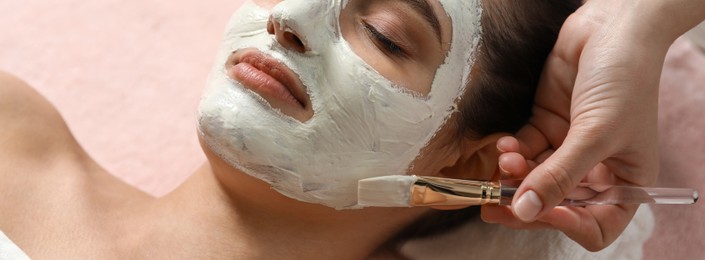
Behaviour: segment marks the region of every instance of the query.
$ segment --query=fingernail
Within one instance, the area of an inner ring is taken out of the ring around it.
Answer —
[[[482,219],[483,222],[490,224],[496,224],[499,223],[493,220]]]
[[[503,175],[510,175],[507,173],[509,172],[505,170],[501,165],[502,164],[498,164],[499,170],[500,168],[500,173]]]
[[[539,212],[542,209],[543,205],[537,194],[533,191],[529,190],[522,195],[512,207],[516,216],[520,219],[525,222],[530,222],[535,220],[536,216]]]

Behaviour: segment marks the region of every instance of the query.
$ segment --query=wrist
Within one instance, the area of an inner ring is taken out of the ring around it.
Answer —
[[[669,46],[672,42],[705,19],[705,3],[701,0],[670,0],[666,1],[660,0],[636,0],[632,1],[633,7],[629,15],[631,20],[635,35],[645,41],[655,41]]]

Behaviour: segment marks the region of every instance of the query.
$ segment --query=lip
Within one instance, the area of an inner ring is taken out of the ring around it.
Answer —
[[[271,107],[278,108],[283,113],[293,117],[302,121],[309,119],[313,114],[309,97],[305,89],[298,76],[289,68],[281,62],[255,49],[245,49],[236,51],[229,57],[226,66],[228,76],[241,83],[246,88],[258,94],[269,103]]]

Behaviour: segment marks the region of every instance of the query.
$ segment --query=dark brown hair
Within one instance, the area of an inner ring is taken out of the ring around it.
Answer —
[[[498,132],[514,133],[527,122],[530,116],[536,89],[545,61],[557,39],[560,29],[566,18],[581,5],[581,0],[484,0],[482,21],[483,33],[480,49],[467,91],[460,104],[460,116],[457,124],[461,134],[482,137]]]
[[[560,29],[566,18],[581,5],[581,0],[483,0],[483,12],[481,20],[483,33],[476,62],[472,72],[468,90],[459,104],[459,117],[456,123],[459,135],[479,138],[495,133],[513,133],[526,124],[531,114],[536,89],[546,59],[556,41]],[[387,245],[394,247],[410,239],[426,237],[445,232],[469,221],[477,220],[479,215],[479,207],[470,207],[465,209],[450,211],[433,211],[418,220],[400,233]]]

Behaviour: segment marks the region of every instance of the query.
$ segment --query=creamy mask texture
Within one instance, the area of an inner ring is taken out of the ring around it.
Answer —
[[[452,43],[444,63],[438,69],[427,97],[414,96],[391,82],[375,70],[353,51],[340,32],[339,15],[346,3],[342,0],[285,0],[269,11],[251,2],[245,3],[232,17],[199,108],[199,133],[208,148],[236,168],[271,185],[277,191],[287,196],[304,202],[317,203],[338,209],[357,208],[357,180],[386,175],[405,175],[422,149],[448,119],[468,82],[481,34],[480,20],[481,8],[478,0],[438,0],[452,21]],[[227,76],[225,66],[228,56],[234,51],[245,48],[255,48],[285,64],[300,77],[311,100],[314,116],[306,122],[300,122],[271,107],[264,99]],[[289,50],[281,45],[265,30],[270,15],[278,22],[295,31],[307,45],[308,49],[304,54]]]

